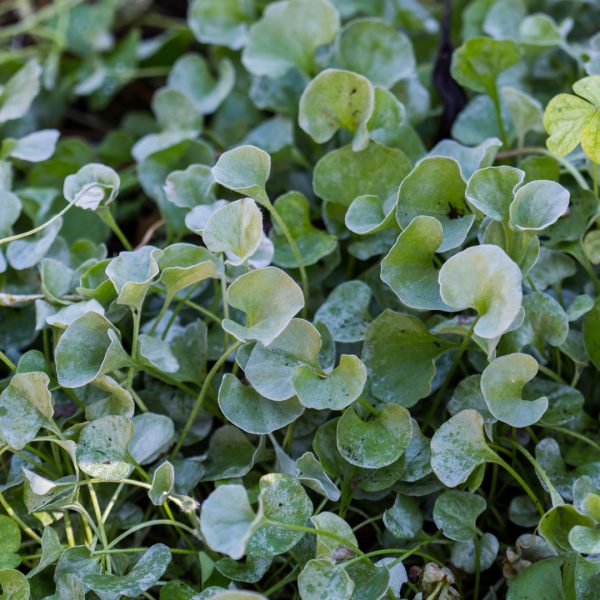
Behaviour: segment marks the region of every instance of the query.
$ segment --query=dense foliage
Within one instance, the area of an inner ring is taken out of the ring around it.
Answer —
[[[221,599],[377,600],[381,598],[594,600],[600,583],[600,249],[598,174],[600,155],[600,5],[594,0],[192,0],[189,7],[173,2],[55,0],[48,2],[6,2],[0,7],[0,128],[0,596],[12,600]]]

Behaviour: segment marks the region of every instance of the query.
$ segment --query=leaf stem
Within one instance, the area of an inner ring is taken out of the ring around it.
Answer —
[[[6,500],[0,491],[0,503],[6,512],[8,516],[12,518],[27,535],[37,542],[41,544],[41,537],[37,534],[21,520]]]
[[[98,214],[104,222],[112,231],[119,240],[123,246],[127,251],[132,251],[133,247],[130,243],[114,218],[111,211],[109,206],[104,206],[97,209]]]
[[[540,501],[527,483],[512,466],[499,456],[497,456],[495,460],[516,480],[532,501],[541,516],[545,515],[545,511]]]
[[[165,519],[157,519],[144,522],[134,526],[112,540],[108,546],[108,549],[111,549],[128,536],[142,529],[155,526],[164,525],[176,527],[188,532],[196,537],[197,532],[191,527],[182,523]]]
[[[198,396],[185,424],[177,442],[171,454],[171,458],[175,457],[181,448],[200,410],[203,404],[212,380],[217,373],[226,361],[230,354],[236,350],[243,342],[237,341],[226,349],[213,366],[206,376]]]
[[[0,361],[4,363],[11,371],[16,372],[17,368],[16,366],[8,357],[4,352],[0,351]]]

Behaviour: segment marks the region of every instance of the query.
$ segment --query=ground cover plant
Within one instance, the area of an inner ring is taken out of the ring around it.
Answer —
[[[51,2],[4,2],[0,7],[0,581],[1,599],[306,600],[446,599],[594,600],[600,583],[600,244],[598,174],[600,152],[600,6],[593,0],[193,0],[189,3],[58,0]]]

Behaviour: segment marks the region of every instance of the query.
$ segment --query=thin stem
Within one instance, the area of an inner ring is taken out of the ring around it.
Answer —
[[[155,526],[163,525],[176,527],[184,530],[195,536],[197,533],[193,528],[177,521],[173,521],[165,519],[157,519],[144,522],[134,526],[127,530],[122,534],[112,540],[108,546],[108,549],[112,548],[128,536],[142,529]]]
[[[128,240],[120,228],[113,216],[109,206],[105,206],[98,209],[97,212],[101,218],[105,223],[112,231],[119,240],[123,246],[127,251],[132,251],[133,247]]]
[[[172,299],[172,295],[167,295],[160,310],[155,319],[151,327],[148,332],[148,335],[153,335],[153,334],[160,323],[162,319],[166,313],[171,303]]]
[[[41,537],[37,534],[22,521],[8,503],[0,491],[0,503],[6,512],[8,516],[12,518],[23,531],[30,537],[37,542],[41,544]]]
[[[108,541],[102,518],[102,514],[96,493],[93,484],[89,484],[88,489],[90,497],[95,516],[96,516],[97,527],[102,545],[106,549],[108,546]],[[107,556],[105,560],[107,574],[111,574],[112,570],[111,559]]]
[[[558,426],[553,425],[539,424],[541,426],[545,429],[553,430],[566,435],[570,436],[579,440],[589,445],[600,453],[600,445],[597,444],[592,440],[586,436],[577,432]]]
[[[298,265],[305,302],[302,312],[302,317],[307,318],[308,314],[308,303],[310,290],[307,273],[303,261],[302,257],[295,241],[285,222],[278,213],[276,209],[265,194],[265,196],[262,201],[288,243]]]
[[[194,405],[185,424],[177,442],[170,456],[175,457],[181,448],[200,410],[203,404],[212,380],[217,373],[226,361],[230,354],[236,350],[242,343],[237,341],[226,349],[213,366],[206,376],[201,389],[197,397]]]
[[[141,308],[132,308],[133,327],[131,347],[131,357],[134,362],[137,360],[138,345],[138,341],[141,318]],[[132,364],[129,368],[127,379],[127,386],[131,391],[135,368]]]
[[[491,96],[492,102],[493,100],[495,114],[500,134],[504,147],[508,149],[508,138],[504,124],[502,116],[501,106],[498,91],[496,86],[494,83],[494,90]]]
[[[0,361],[4,363],[11,371],[16,372],[17,368],[15,364],[1,351],[0,352]]]
[[[526,482],[516,471],[512,466],[499,456],[497,456],[495,460],[516,480],[532,501],[536,507],[536,508],[542,517],[545,513],[543,506],[535,494],[530,487]]]

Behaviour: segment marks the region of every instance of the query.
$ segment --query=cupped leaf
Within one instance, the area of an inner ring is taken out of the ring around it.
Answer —
[[[336,342],[357,342],[363,339],[368,326],[371,321],[369,310],[372,295],[370,287],[364,282],[357,280],[344,282],[336,287],[318,309],[315,314],[315,322],[324,323]]]
[[[464,542],[456,542],[453,546],[451,553],[451,560],[452,564],[467,573],[472,574],[478,571],[485,571],[493,565],[498,553],[499,547],[499,541],[492,533],[484,533],[478,541],[471,540]],[[478,543],[479,548],[475,547]]]
[[[464,179],[467,180],[479,169],[491,166],[502,143],[497,137],[491,137],[476,146],[472,147],[465,146],[453,140],[448,139],[438,142],[429,153],[429,156],[444,156],[455,159],[459,164]]]
[[[225,484],[216,488],[202,504],[200,519],[200,529],[207,544],[212,550],[225,554],[236,560],[245,555],[247,543],[260,521],[261,515],[256,515],[250,505],[247,492],[242,485],[234,484]]]
[[[117,292],[117,303],[129,306],[133,310],[140,310],[150,286],[157,277],[160,270],[158,261],[163,251],[151,246],[145,246],[136,250],[122,252],[110,262],[106,268],[106,274],[112,282]]]
[[[130,418],[114,415],[108,415],[90,423],[83,428],[80,434],[76,452],[77,462],[81,470],[89,476],[108,481],[119,481],[128,477],[134,467],[128,460],[128,447],[134,435],[134,426]]]
[[[486,508],[487,504],[485,499],[481,496],[463,491],[446,491],[436,499],[433,511],[433,518],[436,525],[447,537],[453,540],[466,542],[475,538],[477,534],[476,520]]]
[[[366,420],[361,419],[352,407],[344,412],[337,425],[337,447],[343,457],[350,463],[363,468],[372,469],[378,469],[391,464],[398,460],[410,444],[413,432],[413,427],[408,410],[402,406],[392,403],[385,405],[379,414]]]
[[[48,226],[41,232],[23,239],[14,240],[8,244],[6,251],[6,259],[11,267],[16,270],[21,271],[32,267],[38,264],[49,252],[56,241],[62,226],[62,219],[59,219]]]
[[[263,233],[262,224],[262,213],[252,198],[244,198],[225,205],[212,212],[208,219],[202,233],[203,239],[208,249],[215,253],[220,252],[225,253],[230,264],[238,266],[247,261],[256,251],[260,245]]]
[[[237,428],[229,425],[225,425],[212,433],[205,461],[203,463],[205,470],[202,479],[208,481],[241,477],[248,473],[253,465],[256,449],[244,433]]]
[[[263,435],[278,430],[294,421],[304,412],[304,408],[295,397],[288,400],[277,402],[265,398],[248,386],[243,385],[236,377],[227,373],[223,378],[219,391],[218,402],[222,412],[228,420],[241,429],[249,433]]]
[[[120,342],[117,330],[105,317],[95,312],[87,312],[79,317],[69,325],[61,337],[56,347],[55,356],[58,382],[61,386],[76,388],[85,385],[100,376],[128,365],[130,361]]]
[[[8,139],[4,140],[4,145],[10,145],[10,157],[31,162],[40,162],[49,159],[54,153],[59,136],[59,131],[55,129],[45,129],[31,133],[16,140]]]
[[[389,148],[371,142],[366,149],[355,153],[349,145],[332,151],[319,160],[313,172],[313,185],[315,193],[327,202],[348,207],[356,197],[367,195],[376,195],[384,202],[395,195],[401,182],[410,170],[410,162],[403,152],[394,148]]]
[[[380,232],[393,226],[395,219],[396,198],[389,196],[384,202],[377,195],[363,195],[355,198],[349,206],[345,216],[345,225],[351,231],[360,235],[368,235]]]
[[[120,179],[117,173],[111,167],[96,163],[91,163],[83,167],[75,174],[67,176],[64,182],[63,193],[68,202],[72,202],[79,208],[97,211],[100,206],[105,207],[115,199],[119,191]]]
[[[295,318],[288,325],[280,335],[268,346],[258,343],[253,348],[244,370],[248,380],[255,390],[268,399],[278,401],[290,399],[295,393],[292,383],[292,374],[295,367],[305,363],[312,365],[316,364],[318,354],[321,348],[321,337],[317,329],[307,321]]]
[[[475,172],[469,180],[466,190],[466,197],[471,204],[485,215],[495,220],[507,222],[510,217],[509,211],[517,188],[522,184],[526,173],[516,168],[504,165],[496,167],[486,167]]]
[[[600,163],[600,146],[597,142],[600,131],[600,99],[596,91],[600,83],[600,75],[591,75],[576,82],[573,86],[573,91],[578,95],[566,94],[559,94],[550,101],[546,108],[543,121],[545,129],[550,135],[546,142],[548,149],[559,156],[564,156],[576,148],[580,143],[585,154],[596,163]]]
[[[296,476],[305,486],[310,488],[332,501],[336,502],[341,497],[341,492],[333,482],[321,464],[311,452],[306,452],[296,460]]]
[[[310,220],[310,207],[308,199],[302,193],[293,191],[280,196],[274,203],[275,209],[287,226],[290,233],[296,244],[304,266],[310,266],[334,252],[337,246],[337,238],[333,235],[315,227]],[[275,248],[274,263],[285,268],[298,268],[298,261],[291,249],[289,243],[275,222],[269,236]]]
[[[413,316],[399,313],[386,309],[371,324],[366,331],[362,356],[369,375],[372,394],[386,402],[395,402],[403,406],[410,407],[430,393],[435,371],[434,361],[448,348],[446,342],[430,333],[422,321]]]
[[[225,152],[221,155],[212,170],[213,179],[222,186],[255,199],[258,203],[264,203],[265,191],[265,185],[270,173],[271,161],[269,154],[254,145],[244,145]]]
[[[308,75],[314,75],[317,71],[315,52],[319,47],[333,42],[339,26],[339,15],[333,6],[326,0],[284,0],[270,4],[264,12],[261,19],[250,27],[247,43],[242,54],[242,63],[254,75],[265,75],[273,78],[285,75],[290,69],[295,68]]]
[[[301,572],[298,577],[298,590],[302,600],[322,600],[326,598],[329,600],[351,600],[355,586],[353,581],[341,565],[337,565],[332,561],[328,559],[313,559],[308,561]]]
[[[433,264],[435,254],[443,241],[443,227],[436,218],[428,216],[419,216],[414,218],[399,236],[395,244],[381,262],[381,278],[394,292],[402,303],[407,306],[415,309],[452,311],[452,309],[443,302],[440,296],[438,277],[438,271]]]
[[[417,501],[413,498],[397,494],[393,505],[384,511],[383,519],[386,529],[394,536],[400,539],[411,539],[415,538],[423,527],[423,515]]]
[[[145,412],[136,416],[131,420],[134,426],[134,434],[128,446],[128,451],[131,457],[139,464],[143,465],[151,463],[158,458],[158,456],[167,450],[173,441],[175,435],[174,428],[174,424],[171,418],[165,415],[149,412]]]
[[[358,542],[349,524],[343,519],[337,515],[328,511],[324,511],[311,517],[311,521],[316,529],[333,534],[340,538],[347,541],[347,546],[342,545],[340,541],[326,535],[320,533],[316,535],[316,558],[322,558],[335,559],[340,555],[341,551],[352,551],[351,546],[358,547]]]
[[[510,207],[510,224],[512,228],[523,231],[540,231],[555,223],[568,210],[570,194],[568,190],[556,182],[544,180],[537,180],[525,184],[516,191],[513,202]]]
[[[139,345],[139,353],[141,358],[144,363],[165,373],[176,373],[179,369],[179,364],[171,349],[170,344],[166,341],[160,338],[144,334],[140,334],[138,339]]]
[[[45,427],[52,428],[52,419],[54,411],[49,385],[50,381],[46,373],[40,372],[16,373],[0,395],[0,437],[4,439],[5,443],[16,450],[20,450],[35,438],[40,428]]]
[[[82,580],[85,585],[100,595],[119,595],[131,598],[137,597],[157,584],[171,562],[171,553],[168,547],[161,543],[157,543],[146,550],[130,571],[124,575],[94,574],[85,574]]]
[[[167,177],[164,186],[164,191],[167,199],[172,203],[179,207],[186,208],[192,208],[200,206],[208,208],[212,199],[212,193],[215,183],[211,168],[202,164],[194,164],[183,170],[177,170],[170,173]]]
[[[218,80],[215,80],[210,72],[207,64],[203,57],[197,54],[186,54],[177,60],[171,68],[167,81],[168,88],[176,90],[182,93],[190,100],[197,111],[201,114],[210,114],[214,112],[230,93],[235,82],[235,71],[231,62],[227,59],[222,59],[218,65]]]
[[[168,297],[172,297],[180,291],[205,279],[218,277],[220,266],[216,257],[204,248],[186,243],[175,243],[164,249],[157,260],[160,271],[160,282],[165,285]]]
[[[520,58],[519,48],[515,43],[509,40],[496,40],[489,38],[470,38],[452,54],[451,75],[460,84],[478,92],[484,92],[491,96],[497,95],[496,88],[496,82],[499,74],[517,63]]]
[[[3,85],[0,92],[0,123],[4,123],[11,120],[18,119],[27,114],[33,101],[40,91],[40,81],[42,72],[42,68],[37,61],[32,60],[28,62],[7,81]]]
[[[479,317],[473,331],[482,338],[491,339],[501,336],[511,325],[519,313],[522,301],[521,272],[519,268],[506,254],[502,249],[494,245],[483,244],[465,249],[452,257],[443,265],[439,273],[440,293],[443,301],[456,310],[472,308],[479,312]]]
[[[223,328],[241,341],[257,340],[267,346],[275,340],[287,326],[292,319],[304,306],[304,297],[301,289],[292,278],[283,271],[275,267],[266,267],[261,269],[254,270],[239,277],[230,285],[227,291],[227,301],[229,305],[244,312],[246,316],[246,324],[242,325],[230,319],[224,319],[222,323]]]
[[[305,89],[300,99],[299,110],[299,123],[301,128],[309,134],[314,141],[321,144],[329,141],[339,129],[346,129],[354,134],[352,149],[356,151],[362,150],[369,144],[367,125],[374,109],[374,90],[368,79],[354,72],[335,69],[327,69],[319,74]]]
[[[341,65],[345,68],[365,76],[375,85],[379,85],[388,88],[398,81],[406,78],[414,73],[416,65],[412,45],[408,37],[380,19],[364,18],[350,22],[341,32],[337,44],[337,58]]]
[[[307,408],[322,410],[342,410],[354,402],[361,394],[367,380],[367,371],[361,360],[357,356],[341,354],[339,365],[328,374],[308,365],[301,365],[294,368],[291,377],[292,386],[301,404]]]
[[[8,600],[30,600],[30,586],[29,581],[23,573],[14,569],[0,569],[0,588],[3,591],[2,598]]]
[[[161,506],[167,499],[170,493],[172,492],[175,480],[175,472],[173,466],[169,461],[164,461],[154,472],[152,478],[151,487],[148,493],[150,500],[154,506]]]
[[[309,497],[299,482],[294,477],[284,474],[271,473],[261,477],[259,484],[259,513],[262,518],[262,522],[254,532],[248,542],[248,553],[257,556],[273,556],[284,553],[297,544],[304,535],[303,531],[294,531],[272,523],[305,526],[313,511],[313,506]]]
[[[0,515],[0,570],[16,568],[20,565],[21,559],[18,553],[21,543],[21,532],[16,522],[8,516]]]
[[[481,389],[488,407],[493,416],[499,420],[515,427],[526,427],[538,422],[548,408],[548,400],[545,396],[534,400],[522,400],[522,390],[526,383],[534,378],[538,371],[538,363],[534,358],[526,354],[516,353],[496,358],[484,371],[481,380]]]
[[[245,0],[194,0],[190,3],[187,18],[188,25],[196,38],[200,43],[223,45],[235,50],[239,49],[246,43],[248,26],[252,23],[254,15],[254,4]]]
[[[483,431],[483,419],[477,411],[468,409],[460,412],[441,425],[434,435],[431,441],[431,464],[434,472],[440,481],[449,487],[455,487],[466,481],[475,469],[486,462],[495,462],[497,456],[487,445]]]
[[[458,162],[453,159],[444,157],[427,157],[418,163],[402,182],[398,191],[397,218],[402,228],[407,227],[415,217],[424,215],[436,218],[442,226],[444,238],[439,247],[439,252],[444,252],[462,244],[474,221],[474,215],[471,214],[465,201],[466,184],[461,174]]]

